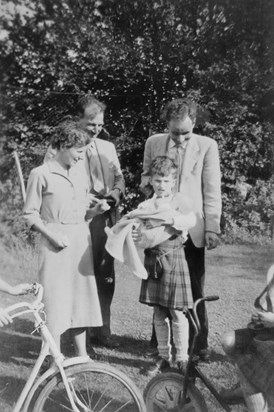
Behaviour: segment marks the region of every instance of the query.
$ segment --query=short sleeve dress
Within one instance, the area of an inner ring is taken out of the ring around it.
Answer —
[[[55,247],[42,235],[39,250],[39,281],[44,287],[44,301],[48,327],[52,333],[61,334],[68,329],[72,328],[102,326],[102,320],[93,264],[92,249],[90,233],[85,218],[89,185],[88,177],[83,168],[75,166],[70,168],[67,172],[53,159],[32,170],[28,181],[26,202],[24,209],[24,216],[30,227],[37,222],[42,221],[52,231],[66,235],[69,241],[69,245],[62,249]]]

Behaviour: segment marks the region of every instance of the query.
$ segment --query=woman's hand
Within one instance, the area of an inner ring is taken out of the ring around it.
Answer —
[[[90,220],[91,219],[95,216],[101,214],[110,209],[110,207],[108,204],[106,199],[101,199],[100,198],[94,206],[94,207],[87,209],[85,217],[86,220]]]
[[[109,204],[108,204],[106,199],[100,199],[92,209],[90,209],[94,214],[95,215],[101,214],[110,209],[110,208]]]
[[[7,325],[10,323],[12,323],[12,318],[3,310],[5,309],[0,309],[0,327],[4,327],[2,326]]]
[[[65,248],[66,247],[70,245],[69,240],[67,236],[61,233],[52,233],[52,231],[48,236],[47,235],[48,239],[54,247],[61,249]]]
[[[32,284],[28,284],[26,283],[24,284],[20,284],[13,286],[11,286],[9,294],[10,293],[12,295],[22,295],[27,294],[31,289],[32,291]]]
[[[87,208],[93,208],[98,202],[99,201],[97,197],[93,194],[89,193],[87,196]]]
[[[261,323],[267,328],[271,328],[274,327],[274,313],[270,312],[264,312],[258,311],[257,314],[257,320]]]

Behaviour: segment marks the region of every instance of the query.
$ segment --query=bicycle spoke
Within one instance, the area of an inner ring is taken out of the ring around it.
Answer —
[[[143,406],[141,397],[138,392],[137,398],[135,392],[137,389],[131,387],[133,385],[127,377],[122,377],[122,373],[115,370],[109,366],[79,365],[70,368],[67,377],[71,393],[76,406],[82,412],[138,412],[142,411]],[[58,412],[64,411],[65,412],[73,410],[70,404],[61,376],[58,375],[43,389],[37,400],[37,412],[55,412],[58,404]]]
[[[69,408],[67,405],[60,403],[60,402],[59,398],[58,400],[53,399],[55,398],[49,397],[48,400],[50,400],[53,404],[58,405],[59,409],[61,405],[64,409],[65,407],[65,410],[72,412],[73,412],[73,408],[72,410],[70,406]],[[66,402],[68,401],[65,398]]]
[[[126,403],[118,407],[119,408],[111,411],[114,412],[119,412],[123,409],[132,402],[129,399]],[[110,403],[116,402],[112,399],[110,399],[108,403],[105,405],[104,405],[102,409],[98,410],[98,412],[102,412],[110,405],[112,404]],[[98,402],[97,403],[94,407],[95,408],[97,406]]]
[[[129,402],[125,402],[127,403],[121,406],[117,409],[111,412],[119,412],[128,405],[130,404],[130,401],[127,401]],[[105,406],[107,406],[111,404],[112,401],[113,403],[113,400],[110,400],[108,405]],[[102,411],[106,408],[105,407],[101,410],[97,412],[104,412]]]
[[[79,407],[78,406],[82,408],[83,406],[85,409],[86,410],[87,409],[86,400],[80,392],[79,392],[78,396],[77,396],[75,388],[74,388],[73,384],[70,384],[70,388],[73,396],[73,399],[77,407]],[[82,400],[78,398],[80,398],[81,396]],[[82,402],[83,400],[84,402],[84,403]]]
[[[183,389],[184,379],[182,375],[174,372],[167,372],[153,378],[148,384],[145,390],[145,398],[147,409],[148,411],[161,412],[206,412],[207,408],[202,395],[197,388],[190,384],[188,386],[187,395],[185,403],[183,405]]]
[[[92,391],[92,395],[90,398],[90,392],[89,387],[87,381],[87,377],[85,374],[86,391],[87,389],[88,397],[88,405],[91,409],[92,396],[93,397],[94,392],[92,389],[91,393]]]
[[[154,405],[156,405],[159,409],[160,407],[160,410],[164,412],[166,411],[166,407],[165,402],[162,401],[157,399],[154,399],[153,404]]]

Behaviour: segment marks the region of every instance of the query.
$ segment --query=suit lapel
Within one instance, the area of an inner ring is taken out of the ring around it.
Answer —
[[[166,134],[163,139],[159,139],[160,146],[159,147],[159,151],[158,155],[163,156],[167,155],[168,151],[169,137],[169,136],[170,135]]]
[[[189,175],[193,172],[194,167],[197,162],[199,158],[199,153],[200,151],[199,146],[196,139],[195,134],[193,134],[186,148],[183,164],[183,169],[182,173],[184,177],[185,177]]]
[[[107,153],[107,147],[105,147],[104,142],[103,140],[96,138],[96,141],[95,141],[97,148],[98,156],[99,156],[102,169],[102,171],[105,183],[107,183],[108,179],[109,171],[109,164],[107,160],[109,153]]]

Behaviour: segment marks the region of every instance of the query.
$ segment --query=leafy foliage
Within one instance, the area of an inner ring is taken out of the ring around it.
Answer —
[[[160,110],[165,102],[175,97],[191,96],[200,106],[196,132],[213,137],[219,143],[223,177],[224,215],[229,226],[243,227],[247,230],[266,232],[273,205],[266,210],[263,206],[264,194],[256,191],[258,186],[269,186],[273,165],[273,48],[273,2],[269,0],[174,0],[40,0],[17,0],[13,11],[3,17],[3,35],[0,41],[2,72],[2,121],[4,125],[1,140],[5,156],[1,163],[3,201],[7,198],[11,166],[10,152],[15,149],[20,153],[25,179],[31,169],[41,161],[54,126],[68,114],[73,114],[79,94],[90,91],[109,105],[106,128],[117,147],[127,184],[127,193],[124,208],[133,208],[141,198],[138,188],[145,139],[153,132],[163,131],[165,127],[159,120]],[[235,189],[239,180],[251,185],[260,205],[258,210],[255,200],[249,204],[239,202]],[[9,1],[1,1],[8,11]],[[258,217],[259,225],[252,224]]]

